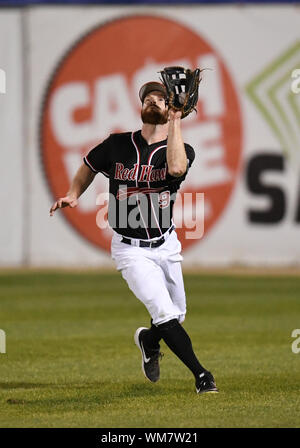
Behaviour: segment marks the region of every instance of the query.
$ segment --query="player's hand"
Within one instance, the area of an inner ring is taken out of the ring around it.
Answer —
[[[181,119],[182,111],[177,111],[171,108],[170,108],[168,112],[169,116],[169,120]]]
[[[50,210],[50,216],[54,216],[53,215],[56,209],[67,207],[68,206],[72,208],[76,207],[78,204],[78,200],[75,198],[70,196],[66,196],[57,200],[52,206]]]

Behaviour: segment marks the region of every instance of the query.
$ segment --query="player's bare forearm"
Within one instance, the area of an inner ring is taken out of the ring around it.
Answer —
[[[187,158],[184,144],[181,132],[181,112],[170,111],[169,116],[168,140],[167,147],[167,159],[168,171],[171,175],[175,177],[179,177],[183,175],[186,171],[187,165]]]
[[[78,199],[88,187],[91,183],[95,177],[95,173],[94,173],[83,163],[78,170],[71,184],[69,191],[68,190],[67,196],[74,198],[74,199]]]
[[[51,217],[57,208],[63,208],[68,206],[72,208],[77,206],[78,202],[78,199],[82,194],[88,187],[94,179],[95,175],[85,164],[82,164],[78,170],[71,184],[70,188],[65,197],[59,198],[52,206],[50,210],[50,215]]]

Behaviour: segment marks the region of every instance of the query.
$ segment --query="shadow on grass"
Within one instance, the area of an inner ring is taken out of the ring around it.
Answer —
[[[55,384],[37,383],[16,382],[0,382],[0,389],[8,390],[11,389],[27,389],[44,388],[55,387]]]
[[[6,401],[9,404],[17,404],[33,406],[42,406],[46,409],[50,407],[68,406],[81,406],[108,405],[115,404],[119,401],[134,399],[157,400],[157,397],[163,398],[174,394],[179,395],[185,395],[190,389],[190,387],[185,387],[180,380],[180,385],[178,385],[178,380],[168,381],[168,383],[160,384],[152,384],[145,380],[145,383],[130,382],[126,381],[122,382],[103,381],[86,383],[45,383],[15,382],[4,382],[0,383],[0,390],[11,391],[11,396],[7,396]],[[20,397],[20,390],[25,389],[32,392],[24,392],[24,396]],[[36,390],[38,396],[36,399],[32,396]],[[14,397],[14,391],[18,394]]]

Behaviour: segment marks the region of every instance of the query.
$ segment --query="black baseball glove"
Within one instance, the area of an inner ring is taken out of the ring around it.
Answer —
[[[162,81],[166,88],[167,94],[167,99],[169,107],[175,110],[183,112],[181,118],[184,118],[189,115],[192,111],[196,111],[196,107],[198,100],[198,96],[199,84],[202,78],[200,76],[201,70],[198,68],[193,71],[180,67],[173,66],[171,67],[167,67],[160,71],[162,77]]]

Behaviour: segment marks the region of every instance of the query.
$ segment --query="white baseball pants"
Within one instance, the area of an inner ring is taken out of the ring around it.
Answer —
[[[115,232],[112,239],[111,250],[112,258],[115,262],[117,269],[122,272],[122,276],[126,280],[129,287],[135,295],[146,307],[153,320],[153,323],[157,325],[168,321],[177,317],[180,323],[184,321],[186,310],[186,300],[181,265],[182,258],[181,254],[181,244],[177,237],[176,231],[174,229],[171,234],[167,233],[164,235],[166,240],[162,245],[156,248],[147,248],[130,245],[121,242],[122,236]]]

